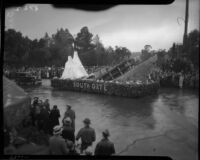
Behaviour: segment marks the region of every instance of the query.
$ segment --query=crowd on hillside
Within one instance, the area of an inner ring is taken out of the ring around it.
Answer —
[[[189,88],[199,88],[199,70],[193,68],[191,64],[186,64],[188,63],[183,64],[179,64],[177,63],[181,63],[175,59],[170,59],[164,64],[160,67],[155,70],[153,70],[147,75],[148,79],[151,79],[156,81],[160,81],[160,85],[163,86],[170,87]]]
[[[75,136],[75,121],[76,117],[75,112],[70,105],[66,105],[66,111],[62,120],[62,125],[59,121],[60,115],[60,111],[55,104],[51,110],[50,107],[49,100],[47,99],[44,101],[38,98],[39,97],[34,97],[31,107],[30,112],[30,118],[29,125],[34,126],[41,133],[45,134],[48,139],[48,154],[53,155],[111,155],[115,154],[115,149],[114,144],[109,139],[110,134],[109,130],[105,129],[102,133],[102,140],[98,142],[96,146],[94,151],[92,151],[92,146],[96,138],[96,134],[95,129],[90,126],[91,121],[88,117],[83,120],[84,127],[80,129]],[[9,138],[9,136],[6,137]]]

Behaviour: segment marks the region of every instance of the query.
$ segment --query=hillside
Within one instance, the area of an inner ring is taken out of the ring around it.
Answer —
[[[136,80],[145,81],[146,79],[146,77],[155,66],[154,64],[157,60],[157,55],[154,56],[143,62],[134,68],[133,68],[129,71],[123,75],[117,78],[116,80],[121,81],[125,81]]]

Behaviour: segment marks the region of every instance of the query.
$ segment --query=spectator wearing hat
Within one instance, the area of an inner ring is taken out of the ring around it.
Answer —
[[[49,117],[50,129],[50,133],[51,135],[53,131],[53,127],[57,125],[59,125],[59,121],[60,113],[59,108],[58,110],[57,105],[54,105],[52,111],[51,109]]]
[[[82,154],[83,150],[87,149],[87,147],[92,146],[92,144],[96,139],[96,134],[94,129],[90,127],[90,124],[91,122],[89,118],[85,118],[87,119],[84,119],[83,124],[84,122],[85,127],[81,128],[78,133],[76,137],[77,142],[78,141],[80,137],[81,139],[81,152]]]
[[[113,154],[115,154],[115,150],[114,145],[108,138],[110,135],[109,131],[106,129],[106,130],[102,132],[103,139],[99,142],[97,144],[95,150],[95,155],[104,155],[109,156]]]
[[[55,126],[53,129],[53,135],[54,136],[50,137],[49,144],[49,150],[51,155],[67,155],[69,152],[69,150],[65,141],[62,137],[61,135],[62,133],[62,127],[60,126]]]
[[[74,130],[71,126],[71,120],[68,116],[65,120],[64,118],[64,123],[63,127],[62,136],[65,140],[69,140],[73,142],[74,144],[75,141]]]
[[[63,122],[64,124],[64,119],[68,117],[70,117],[71,121],[72,121],[71,125],[74,130],[75,133],[75,111],[72,109],[70,108],[73,106],[69,105],[66,105],[67,109],[64,115]]]

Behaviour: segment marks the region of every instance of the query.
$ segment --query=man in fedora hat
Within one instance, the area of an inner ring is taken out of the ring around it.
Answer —
[[[115,150],[114,145],[108,138],[110,135],[109,131],[107,129],[102,132],[103,139],[99,142],[98,143],[96,146],[95,151],[95,155],[105,155],[109,156],[113,154],[115,154]]]
[[[85,126],[79,130],[78,135],[77,133],[76,140],[78,141],[80,137],[81,139],[81,152],[82,154],[83,150],[87,149],[87,147],[92,146],[92,144],[96,139],[96,134],[94,129],[90,127],[90,124],[91,122],[89,118],[85,118],[83,122]]]
[[[53,129],[53,135],[50,139],[49,142],[49,146],[50,154],[53,155],[66,155],[70,152],[69,151],[67,147],[67,145],[65,141],[61,136],[62,132],[62,127],[57,125],[57,127],[56,125]]]
[[[75,133],[75,112],[72,108],[71,110],[72,106],[70,105],[66,105],[67,109],[64,115],[63,122],[64,125],[64,119],[68,117],[70,117],[71,120],[71,122],[72,120],[71,125],[74,130]]]
[[[74,131],[72,127],[71,126],[71,120],[68,116],[65,120],[64,118],[64,123],[63,127],[62,136],[65,140],[69,140],[73,142],[74,144],[75,140]]]

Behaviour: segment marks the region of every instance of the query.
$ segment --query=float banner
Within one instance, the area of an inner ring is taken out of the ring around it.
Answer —
[[[106,90],[106,85],[105,87],[104,83],[93,83],[89,82],[91,83],[86,82],[82,82],[74,81],[73,84],[74,89],[88,90],[92,90],[98,92],[104,93]]]

